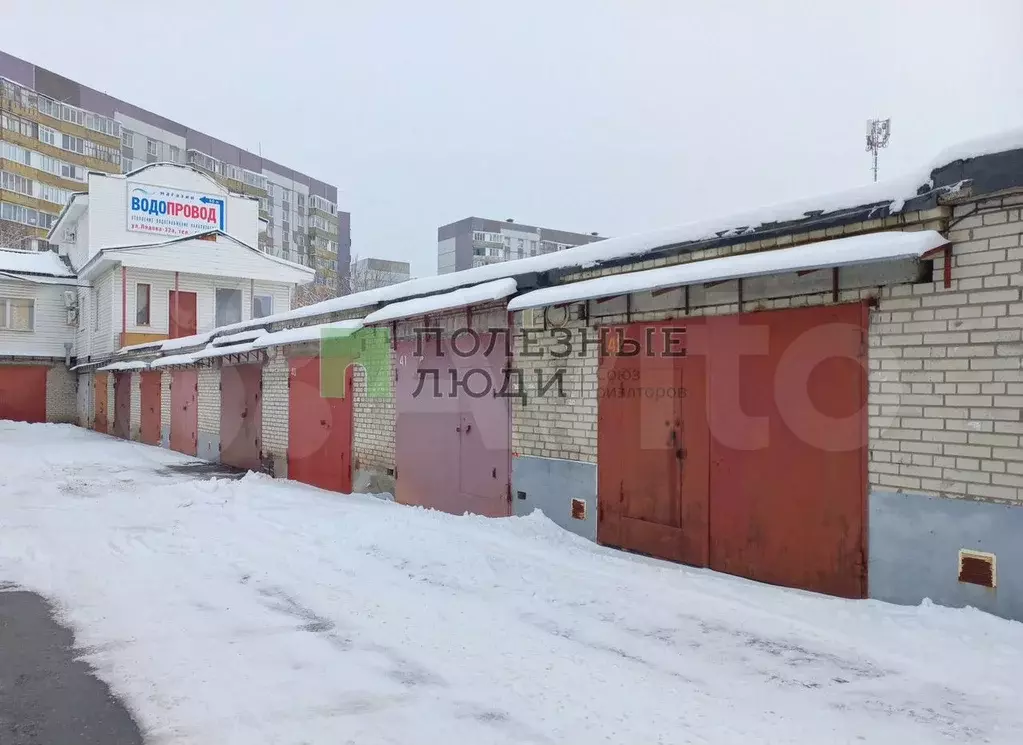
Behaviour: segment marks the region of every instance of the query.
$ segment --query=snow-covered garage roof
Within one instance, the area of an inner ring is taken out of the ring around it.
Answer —
[[[74,274],[70,267],[63,262],[57,254],[51,251],[25,251],[6,248],[0,248],[0,272],[10,272],[20,274],[29,274],[65,278],[73,278]]]
[[[501,300],[514,294],[517,289],[517,281],[512,278],[505,278],[440,294],[390,304],[367,315],[364,321],[367,325],[405,318],[421,316],[432,313],[461,308],[477,304]]]
[[[583,281],[534,290],[513,299],[507,307],[510,311],[620,295],[630,293],[768,275],[918,258],[949,244],[949,240],[936,231],[899,232],[893,231],[855,236],[806,244],[794,247],[741,254],[642,271],[611,275]]]

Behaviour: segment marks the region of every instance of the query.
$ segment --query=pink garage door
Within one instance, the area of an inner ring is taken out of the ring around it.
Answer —
[[[261,442],[262,410],[261,398],[262,382],[262,368],[260,364],[243,364],[239,365],[226,365],[221,369],[220,460],[225,464],[253,471],[262,471]]]
[[[30,365],[13,365],[9,366],[0,366],[0,419],[38,423],[46,421],[46,385],[47,367]]]
[[[198,414],[197,403],[198,370],[190,370],[176,370],[171,375],[171,414],[170,445],[171,449],[194,457],[197,453]]]
[[[443,341],[439,353],[432,340],[424,345],[418,358],[415,341],[401,342],[397,350],[396,413],[396,498],[400,503],[425,506],[455,514],[470,513],[496,517],[510,515],[510,398],[497,396],[494,389],[501,389],[508,360],[506,349],[500,340],[487,355],[491,342],[489,333],[480,333],[481,343],[476,353],[466,356],[455,355],[448,340]],[[474,345],[467,336],[457,341],[460,351],[468,353]],[[452,378],[460,382],[452,387]]]
[[[352,397],[353,376],[351,366],[345,372],[345,398],[327,398],[322,395],[320,384],[321,374],[321,359],[317,356],[290,358],[289,401],[288,478],[322,488],[343,493],[350,493],[352,486],[351,456],[352,442]]]

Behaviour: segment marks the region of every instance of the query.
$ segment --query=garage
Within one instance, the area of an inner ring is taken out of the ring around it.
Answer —
[[[161,445],[161,427],[162,405],[161,395],[162,379],[162,373],[158,371],[145,371],[140,374],[140,438],[143,443],[151,445]]]
[[[131,380],[132,374],[128,372],[114,373],[114,414],[112,435],[125,439],[130,439],[131,401]]]
[[[94,416],[93,427],[95,431],[102,433],[106,433],[108,429],[108,373],[101,373],[97,372],[94,377],[94,392],[95,396],[94,407]]]
[[[853,598],[866,596],[866,352],[863,340],[867,322],[867,305],[855,304],[771,311],[604,329],[612,343],[600,360],[598,388],[598,540],[602,543],[771,583]],[[619,355],[623,339],[640,352],[629,357]],[[674,327],[670,357],[663,327]],[[750,351],[749,339],[757,338],[756,353]]]
[[[221,394],[220,423],[220,462],[239,468],[254,471],[262,471],[261,446],[262,424],[262,365],[251,363],[250,364],[224,365],[221,370],[220,390]]]
[[[170,444],[171,449],[194,457],[197,453],[198,427],[198,371],[194,369],[176,370],[171,373],[171,411]]]
[[[500,518],[511,514],[510,491],[510,398],[494,395],[501,388],[508,359],[506,346],[490,332],[455,333],[438,344],[426,343],[419,350],[415,341],[401,341],[397,349],[396,412],[396,500],[404,504],[418,505],[456,514],[470,513]],[[452,379],[460,382],[455,390]]]
[[[46,421],[46,380],[48,367],[41,365],[0,365],[0,419],[38,423]]]
[[[352,409],[354,377],[351,365],[345,371],[344,398],[329,398],[322,395],[320,383],[321,375],[321,359],[318,355],[289,358],[289,423],[288,446],[288,478],[321,488],[342,493],[350,493],[352,486]]]

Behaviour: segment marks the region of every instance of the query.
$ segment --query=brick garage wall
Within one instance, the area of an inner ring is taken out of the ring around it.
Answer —
[[[171,421],[171,387],[172,374],[164,370],[161,374],[161,446],[165,447],[169,447],[169,441]]]
[[[140,374],[136,372],[131,374],[130,383],[130,439],[137,441],[141,439],[141,381]]]
[[[368,397],[366,390],[366,372],[361,366],[355,366],[353,370],[354,389],[353,410],[353,466],[355,470],[371,470],[386,474],[395,468],[395,450],[396,416],[394,390],[393,384],[390,397]],[[392,352],[392,366],[394,363],[394,356]]]
[[[219,368],[203,367],[198,370],[198,457],[219,462],[220,440],[220,405],[221,401],[220,386],[221,377]]]
[[[289,430],[289,363],[281,350],[276,350],[276,355],[262,368],[262,456],[265,466],[275,477],[287,478],[287,461]]]
[[[77,378],[75,374],[71,372],[63,364],[52,366],[47,372],[46,385],[46,409],[48,422],[73,423],[78,422]]]
[[[1021,244],[1023,195],[963,204],[954,208],[949,236],[954,242],[951,290],[939,282],[884,289],[870,329],[870,483],[873,488],[955,498],[1023,501],[1023,451],[1019,450],[1023,426],[1023,304],[1020,292],[1023,281],[1023,248]]]

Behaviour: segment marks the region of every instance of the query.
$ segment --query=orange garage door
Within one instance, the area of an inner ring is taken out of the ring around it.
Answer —
[[[25,366],[12,365],[8,366],[0,366],[0,419],[30,422],[46,422],[46,378],[48,367],[39,365]]]

